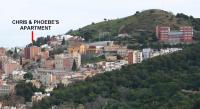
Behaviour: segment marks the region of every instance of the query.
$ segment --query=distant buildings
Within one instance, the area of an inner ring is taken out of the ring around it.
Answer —
[[[99,55],[103,53],[103,46],[96,46],[92,45],[88,47],[86,51],[86,54],[97,55]]]
[[[0,86],[0,96],[10,95],[10,94],[14,93],[14,85],[2,84]]]
[[[150,48],[144,48],[142,51],[144,61],[146,59],[147,59],[151,58],[153,53],[153,50]]]
[[[6,54],[6,50],[5,49],[1,47],[0,50],[0,56],[5,56]]]
[[[41,74],[39,79],[43,85],[48,86],[55,84],[56,84],[56,76],[52,74],[48,73],[45,73]]]
[[[70,44],[68,48],[68,53],[72,54],[75,53],[85,54],[86,52],[86,45],[82,43],[79,42],[75,43],[74,42]]]
[[[119,53],[123,55],[123,50],[127,50],[127,47],[126,46],[116,45],[115,46],[114,42],[108,42],[106,47],[105,45],[103,51],[103,52],[105,56],[110,55],[117,55]],[[119,51],[120,50],[122,51]]]
[[[19,63],[10,59],[7,60],[7,61],[2,64],[2,68],[5,74],[11,74],[14,70],[18,70],[22,68],[21,67]]]
[[[121,48],[117,50],[117,55],[122,56],[120,57],[124,57],[128,55],[129,50],[127,49]]]
[[[69,55],[59,54],[61,55],[55,55],[55,69],[60,70],[64,70],[71,71],[73,62],[73,58]]]
[[[105,71],[110,71],[114,70],[121,69],[121,67],[128,64],[128,61],[122,60],[118,60],[120,61],[110,62],[104,62],[102,66]]]
[[[190,26],[184,26],[180,27],[179,31],[171,31],[170,27],[158,26],[156,28],[156,35],[158,39],[160,42],[164,42],[172,44],[183,43],[191,43],[193,40],[193,28]]]
[[[49,59],[41,58],[40,65],[41,68],[54,69],[55,67],[55,60],[53,59]]]
[[[47,97],[51,95],[49,93],[43,94],[41,93],[43,92],[36,92],[35,92],[33,97],[32,95],[32,102],[37,102],[41,100],[45,97]]]
[[[117,61],[117,56],[106,56],[105,55],[106,61],[110,62],[108,61]]]
[[[12,77],[14,81],[17,81],[24,80],[24,76],[27,72],[22,71],[18,71],[16,70],[12,72]]]
[[[41,51],[41,48],[36,46],[30,46],[32,47],[28,47],[24,48],[24,58],[26,59],[35,60],[35,61],[41,58],[45,58],[45,59],[49,58],[49,51]]]
[[[141,63],[143,59],[143,57],[142,52],[141,52],[137,50],[133,51],[130,51],[128,54],[128,64],[130,64]]]
[[[142,50],[143,60],[144,60],[158,56],[162,55],[166,55],[172,53],[182,50],[182,48],[170,48],[162,49],[158,50],[149,48],[146,48]]]
[[[182,50],[182,48],[168,48],[164,49],[160,49],[159,53],[160,51],[160,55],[165,55],[178,51]]]
[[[43,51],[38,54],[40,57],[41,58],[45,58],[45,59],[49,58],[49,51]]]
[[[81,55],[78,53],[75,53],[71,54],[64,54],[56,55],[55,58],[55,69],[60,70],[71,71],[74,60],[75,60],[77,67],[78,69],[81,65]]]
[[[3,73],[7,75],[12,74],[12,72],[16,70],[20,70],[21,68],[21,66],[18,61],[17,63],[17,60],[13,60],[13,59],[7,56],[6,55],[6,50],[4,48],[0,48],[0,69],[1,73]]]
[[[24,57],[27,59],[31,59],[35,60],[36,56],[41,52],[41,49],[39,47],[35,46],[30,46],[32,47],[28,47],[24,48]]]

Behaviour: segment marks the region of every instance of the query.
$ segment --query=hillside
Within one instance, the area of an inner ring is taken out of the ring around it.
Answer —
[[[184,14],[180,14],[174,15],[173,13],[161,10],[155,9],[150,9],[152,10],[147,10],[140,12],[136,12],[134,15],[123,18],[118,19],[110,20],[105,19],[105,21],[97,23],[93,23],[90,25],[84,27],[77,30],[72,30],[67,33],[67,34],[78,35],[83,36],[88,42],[88,40],[92,41],[97,40],[117,40],[115,36],[118,36],[118,34],[128,33],[130,35],[130,39],[126,39],[130,44],[133,43],[146,44],[154,42],[156,42],[155,29],[156,26],[159,25],[169,26],[173,29],[177,29],[181,26],[185,25],[189,25],[193,26],[196,31],[200,31],[200,19],[196,18],[191,17],[193,16],[188,16]]]
[[[78,82],[69,86],[70,87],[56,89],[52,94],[52,97],[45,99],[41,102],[35,104],[33,109],[46,109],[53,105],[60,105],[60,107],[69,107],[69,109],[121,109],[195,109],[199,108],[200,96],[200,90],[199,92],[200,84],[200,43],[195,45],[191,45],[180,52],[165,56],[161,56],[145,61],[140,64],[131,65],[123,67],[121,70],[114,71],[101,74],[82,82]]]

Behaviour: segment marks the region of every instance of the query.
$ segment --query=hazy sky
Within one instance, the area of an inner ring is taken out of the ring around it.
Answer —
[[[0,11],[1,15],[0,16],[0,46],[6,47],[23,46],[31,42],[31,31],[19,31],[19,25],[13,25],[11,20],[20,19],[56,19],[60,20],[60,24],[53,26],[51,31],[35,31],[35,35],[38,37],[39,36],[53,35],[62,34],[66,33],[69,29],[76,29],[92,23],[93,22],[97,22],[101,21],[105,18],[110,19],[125,17],[131,15],[133,15],[136,11],[140,11],[148,9],[163,9],[167,11],[170,11],[174,13],[184,13],[196,17],[200,17],[200,13],[198,11],[200,10],[199,3],[200,5],[200,0],[0,0]]]

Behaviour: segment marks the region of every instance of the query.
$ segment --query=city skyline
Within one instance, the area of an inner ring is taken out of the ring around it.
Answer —
[[[63,0],[53,1],[45,0],[41,1],[37,0],[20,0],[16,1],[9,0],[5,1],[1,1],[0,7],[0,11],[2,14],[0,20],[1,27],[0,28],[0,46],[5,47],[25,46],[26,44],[31,43],[31,31],[19,31],[19,25],[13,25],[12,20],[34,19],[38,20],[42,19],[49,20],[60,20],[60,25],[53,25],[51,31],[35,31],[36,38],[37,37],[49,35],[55,35],[67,33],[66,32],[71,29],[77,29],[90,24],[93,22],[98,22],[103,21],[104,18],[111,19],[121,18],[132,15],[137,11],[140,11],[148,9],[160,9],[172,12],[175,14],[178,13],[182,13],[196,17],[200,18],[200,14],[197,12],[199,8],[198,5],[200,1],[194,0],[187,0],[183,2],[182,0],[151,0],[154,2],[147,2],[147,0],[121,0],[117,1],[111,0],[108,1],[104,0],[98,1],[86,0],[82,1],[74,0],[75,1]],[[186,7],[188,8],[183,8]]]

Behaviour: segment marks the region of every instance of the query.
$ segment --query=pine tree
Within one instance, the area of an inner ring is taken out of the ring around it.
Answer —
[[[23,64],[21,55],[20,57],[20,65],[22,65]]]
[[[18,55],[16,46],[14,50],[13,57],[15,59],[17,59],[19,55]]]
[[[15,46],[14,53],[17,54],[17,48]]]
[[[63,36],[62,45],[65,45],[65,38]]]
[[[35,39],[32,44],[34,46],[36,46],[37,45]]]
[[[76,71],[77,69],[77,67],[75,59],[74,59],[72,67],[72,71]]]

